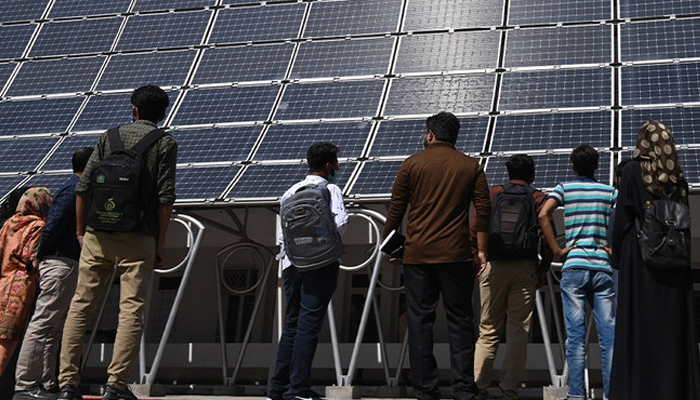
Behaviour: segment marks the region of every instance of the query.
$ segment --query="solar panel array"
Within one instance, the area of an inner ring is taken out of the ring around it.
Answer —
[[[572,176],[567,155],[579,144],[588,143],[602,151],[599,180],[610,183],[612,166],[631,152],[639,127],[648,119],[658,119],[672,128],[690,183],[700,188],[700,2],[693,0],[472,0],[123,0],[3,0],[0,7],[0,195],[19,185],[46,185],[55,189],[70,173],[70,155],[78,146],[93,145],[101,131],[130,121],[130,91],[146,83],[161,85],[170,95],[171,103],[165,123],[179,143],[177,195],[179,203],[249,203],[273,201],[306,173],[305,150],[311,144],[325,139],[341,146],[340,185],[346,196],[361,201],[388,198],[400,162],[421,149],[419,137],[426,117],[444,109],[458,115],[463,123],[457,148],[481,160],[491,184],[506,180],[505,161],[510,154],[529,153],[537,161],[536,185],[547,189]]]

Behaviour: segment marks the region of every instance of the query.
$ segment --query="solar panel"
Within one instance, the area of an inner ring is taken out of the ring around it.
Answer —
[[[535,115],[503,115],[497,117],[491,147],[491,152],[525,152],[546,149],[572,149],[584,143],[597,148],[611,147],[611,133],[613,113],[609,111],[604,112],[539,114]]]
[[[548,65],[589,64],[595,63],[600,64],[612,62],[612,25],[592,25],[588,26],[563,26],[548,28],[508,30],[507,35],[504,67],[524,67]]]
[[[254,5],[264,3],[288,2],[290,0],[223,0],[222,5],[241,5],[250,4]],[[158,0],[153,0],[156,1]]]
[[[488,112],[491,106],[496,75],[481,73],[455,76],[444,76],[394,79],[391,85],[388,99],[384,113],[388,116],[419,114],[433,114],[443,110],[455,113],[474,112]]]
[[[133,11],[143,12],[144,11],[157,11],[162,10],[185,9],[201,8],[207,6],[212,6],[216,4],[217,0],[136,0],[136,2]]]
[[[153,52],[137,54],[117,54],[110,56],[108,63],[97,86],[97,90],[134,89],[146,84],[154,84],[164,87],[180,86],[184,85],[197,53],[196,49],[186,51],[162,52]]]
[[[22,57],[31,37],[37,26],[36,24],[27,24],[25,25],[20,25],[0,26],[0,59],[10,59]]]
[[[32,171],[42,159],[56,143],[58,139],[57,137],[45,137],[43,138],[26,138],[18,139],[0,140],[0,173],[23,172]]]
[[[390,58],[395,39],[390,37],[381,37],[383,38],[304,42],[300,44],[299,49],[290,78],[295,79],[333,77],[342,77],[362,75],[383,75],[388,73]]]
[[[45,172],[49,171],[66,170],[72,170],[72,163],[71,161],[73,153],[78,149],[82,147],[95,147],[98,141],[99,135],[72,135],[64,138],[60,145],[51,155],[44,165],[42,166],[41,171]]]
[[[580,0],[573,2],[566,0],[512,0],[510,4],[508,25],[526,25],[565,22],[578,22],[608,20],[612,18],[612,5],[610,1],[592,0]]]
[[[4,197],[22,182],[27,177],[25,176],[13,175],[15,176],[0,176],[0,193],[3,193],[3,197]]]
[[[179,125],[214,124],[237,122],[243,122],[266,121],[269,116],[273,103],[281,86],[273,85],[265,86],[241,87],[187,91],[182,104],[172,124]]]
[[[317,142],[331,142],[340,148],[339,158],[356,158],[360,157],[369,133],[372,127],[372,122],[355,122],[329,123],[319,124],[271,125],[253,159],[259,161],[292,160],[306,160],[306,154],[308,147]]]
[[[132,0],[111,0],[107,2],[100,2],[92,0],[61,0],[54,2],[48,15],[49,18],[75,17],[82,16],[117,14],[128,12]]]
[[[73,97],[58,99],[45,99],[26,101],[0,101],[0,125],[2,129],[0,136],[54,133],[64,133],[83,101],[83,97]]]
[[[0,2],[0,21],[4,22],[25,21],[37,19],[41,18],[49,1],[47,0],[34,0],[30,1],[26,0],[4,0]]]
[[[77,93],[90,91],[93,84],[105,60],[105,57],[90,57],[88,58],[62,59],[41,61],[24,62],[6,94],[8,96],[35,95],[39,94],[43,95],[65,93]]]
[[[23,184],[23,186],[36,187],[46,187],[55,195],[56,193],[71,176],[73,174],[59,174],[55,175],[35,174],[37,175],[32,175],[30,179]]]
[[[8,63],[4,64],[0,64],[0,93],[5,85],[15,69],[17,65],[18,64],[12,63]]]
[[[685,177],[688,183],[696,185],[700,184],[700,150],[696,149],[684,149],[678,151],[679,162],[684,172]]]
[[[212,11],[203,11],[161,14],[139,15],[129,16],[124,30],[115,49],[119,51],[194,46],[202,42]]]
[[[627,105],[659,104],[670,103],[700,102],[700,90],[698,90],[697,78],[700,74],[700,63],[691,63],[687,64],[647,65],[621,68],[622,104]]]
[[[647,0],[643,1],[627,0],[621,0],[619,4],[620,8],[620,18],[636,18],[658,16],[690,14],[695,14],[700,13],[700,3],[694,0],[676,0],[672,1],[662,0]]]
[[[239,8],[234,8],[221,10],[218,15],[209,41],[210,44],[238,43],[293,39],[298,37],[306,5],[296,2],[295,4],[272,5]]]
[[[403,161],[376,161],[374,162],[364,162],[362,170],[356,179],[354,184],[349,194],[351,196],[374,195],[387,195],[391,194],[392,189],[395,178]]]
[[[193,201],[197,202],[207,200],[221,199],[223,192],[242,167],[238,166],[228,166],[225,167],[185,168],[178,168],[176,172],[176,192],[177,200],[181,202]]]
[[[365,0],[360,2],[354,1],[317,2],[311,3],[311,9],[303,36],[305,38],[351,36],[365,34],[371,34],[395,32],[397,30],[402,0]]]
[[[405,36],[400,38],[399,50],[395,68],[397,74],[437,71],[451,71],[484,68],[495,68],[498,64],[498,53],[491,50],[499,46],[500,32],[499,31],[473,31],[435,34],[425,34]]]
[[[593,106],[598,107],[611,105],[612,99],[612,68],[595,68],[593,69],[570,69],[535,71],[507,73],[503,74],[499,110],[545,109],[556,108]]]
[[[287,85],[274,118],[276,120],[312,119],[339,118],[351,118],[372,117],[376,115],[384,83],[382,80],[373,80],[369,81],[347,81],[324,83],[310,83]]]
[[[673,134],[674,140],[677,145],[699,144],[698,132],[700,132],[700,107],[685,107],[683,108],[641,109],[622,110],[621,115],[621,146],[635,146],[639,130],[648,120],[656,120],[661,122],[666,125]]]
[[[104,131],[112,127],[126,124],[132,121],[132,115],[131,92],[127,93],[107,95],[91,95],[84,109],[80,114],[75,124],[71,130],[73,132],[96,131]],[[180,92],[168,92],[170,100],[170,105],[172,105]]]
[[[226,198],[239,199],[267,198],[273,199],[280,198],[288,188],[305,177],[309,173],[308,166],[305,164],[281,165],[249,165],[242,176],[226,196]],[[347,172],[342,164],[338,174],[339,178]]]
[[[246,160],[262,130],[262,125],[226,128],[186,130],[175,130],[170,132],[178,142],[178,163],[242,162]]]
[[[31,57],[74,54],[85,54],[105,52],[110,51],[123,20],[122,16],[108,19],[92,19],[44,23],[38,36],[29,54]]]
[[[408,2],[404,27],[406,31],[432,30],[450,28],[478,27],[501,26],[503,9],[504,2],[499,0],[475,0],[471,1],[449,0],[412,0]]]
[[[671,19],[658,21],[644,21],[624,24],[620,25],[620,35],[621,61],[626,62],[657,60],[664,60],[681,58],[700,57],[700,19]]]
[[[264,81],[283,80],[290,62],[295,45],[291,43],[284,44],[230,47],[206,49],[203,54],[202,59],[193,80],[193,84],[208,84],[253,81]],[[252,64],[256,68],[249,68]]]

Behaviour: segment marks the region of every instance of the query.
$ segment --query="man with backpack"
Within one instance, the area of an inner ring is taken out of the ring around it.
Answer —
[[[509,177],[508,183],[491,187],[490,194],[492,203],[489,242],[489,262],[478,278],[481,295],[481,307],[480,334],[476,344],[474,367],[476,384],[479,388],[479,399],[486,399],[497,351],[505,328],[507,343],[505,355],[500,372],[499,386],[505,400],[518,400],[518,386],[523,377],[527,356],[528,337],[533,310],[536,288],[544,283],[545,275],[551,264],[551,253],[546,245],[542,247],[542,262],[538,261],[539,224],[537,216],[546,197],[544,193],[530,186],[535,177],[535,166],[532,158],[523,154],[511,156],[506,164]],[[472,222],[472,252],[476,251],[476,227]]]
[[[279,341],[274,375],[269,379],[268,400],[297,400],[318,399],[317,395],[310,390],[311,368],[317,346],[318,336],[326,316],[327,308],[337,284],[342,243],[340,237],[346,230],[348,219],[341,190],[335,183],[338,169],[338,147],[330,143],[320,142],[308,147],[307,156],[310,174],[286,191],[280,201],[280,255],[285,255],[283,262],[283,278],[286,301],[286,317],[285,326]]]
[[[154,84],[137,88],[131,95],[133,123],[109,131],[101,135],[76,188],[76,232],[81,248],[77,289],[70,306],[64,328],[61,355],[59,383],[62,387],[58,399],[71,400],[82,398],[78,390],[83,339],[87,323],[94,312],[115,265],[120,273],[120,288],[119,319],[105,393],[103,400],[136,400],[127,386],[127,380],[139,353],[146,296],[154,268],[163,265],[165,260],[164,245],[175,198],[175,177],[177,145],[173,137],[158,128],[156,124],[164,119],[169,100],[167,93]]]

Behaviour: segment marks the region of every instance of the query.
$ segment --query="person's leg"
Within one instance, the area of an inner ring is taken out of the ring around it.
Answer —
[[[590,271],[575,268],[574,270],[564,270],[561,282],[562,303],[567,335],[566,344],[566,353],[569,369],[569,399],[583,399],[585,395],[584,382],[585,347],[586,319],[586,288],[589,282]]]
[[[439,272],[439,284],[447,319],[449,334],[450,356],[452,376],[453,399],[458,400],[472,400],[479,391],[474,381],[474,367],[475,335],[473,321],[472,293],[474,284],[474,273],[471,263],[464,262],[439,265],[435,267]]]
[[[439,285],[433,266],[423,265],[404,265],[404,279],[406,291],[406,297],[408,320],[410,375],[415,391],[415,395],[418,400],[436,400],[440,398],[438,383],[438,373],[437,364],[433,352],[433,328],[439,296]]]
[[[0,339],[0,375],[2,375],[9,364],[12,357],[19,343],[19,338],[14,338],[10,339]]]
[[[284,394],[289,388],[289,369],[291,361],[297,329],[297,324],[301,305],[300,301],[301,293],[301,275],[295,267],[288,267],[283,272],[283,279],[286,303],[285,312],[285,326],[279,340],[276,356],[276,361],[274,374],[270,379],[268,390],[268,397],[274,400],[281,400]]]
[[[507,284],[507,276],[504,276],[501,263],[495,262],[490,262],[482,274],[479,281],[481,304],[481,313],[479,329],[479,337],[476,343],[474,361],[474,372],[475,380],[480,392],[485,393],[492,379],[493,366],[497,351],[499,346],[505,320]]]
[[[596,323],[599,344],[601,348],[601,361],[604,389],[604,395],[606,399],[609,397],[609,391],[610,377],[614,344],[615,320],[615,300],[614,281],[612,275],[604,272],[594,272],[592,279],[593,293],[593,304],[592,309]]]

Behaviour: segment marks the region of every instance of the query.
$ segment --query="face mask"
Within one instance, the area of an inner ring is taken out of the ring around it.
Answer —
[[[331,165],[331,171],[328,179],[329,183],[336,183],[337,179],[336,171]]]
[[[427,131],[423,131],[425,132],[421,133],[421,143],[426,150],[429,145],[429,143],[427,139]]]

